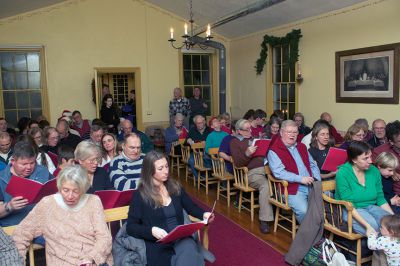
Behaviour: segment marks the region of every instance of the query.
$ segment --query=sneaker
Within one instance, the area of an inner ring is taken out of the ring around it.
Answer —
[[[270,232],[268,222],[264,221],[260,221],[260,231],[264,234],[268,234]]]

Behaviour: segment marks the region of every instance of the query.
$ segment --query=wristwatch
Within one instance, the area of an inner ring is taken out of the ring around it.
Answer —
[[[12,212],[12,208],[9,203],[6,203],[5,206],[5,211],[8,213]]]

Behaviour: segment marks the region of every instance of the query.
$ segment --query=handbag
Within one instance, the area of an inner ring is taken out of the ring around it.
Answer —
[[[325,241],[325,238],[323,238],[317,242],[307,253],[304,258],[301,264],[301,265],[306,266],[326,266],[326,264],[323,259],[322,249],[322,245]]]
[[[339,252],[332,241],[328,239],[325,239],[324,243],[322,245],[322,249],[323,261],[329,266],[349,266],[349,264],[343,254]]]

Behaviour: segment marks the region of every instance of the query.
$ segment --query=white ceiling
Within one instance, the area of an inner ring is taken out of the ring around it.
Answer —
[[[229,22],[212,30],[228,38],[236,38],[256,32],[292,22],[309,17],[314,16],[339,9],[362,2],[367,0],[285,0],[285,1],[275,4],[256,12]],[[193,10],[195,23],[201,27],[221,21],[222,19],[259,4],[267,2],[280,2],[276,0],[193,0]],[[0,0],[0,19],[12,16],[65,1],[66,0]],[[182,18],[189,19],[189,9],[188,0],[145,0],[148,2],[161,8],[176,14]],[[118,1],[113,0],[116,5]]]

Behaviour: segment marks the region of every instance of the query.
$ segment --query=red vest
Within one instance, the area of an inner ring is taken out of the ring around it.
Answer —
[[[90,138],[90,126],[88,120],[84,119],[82,123],[82,128],[80,128],[72,123],[71,128],[77,131],[80,135],[82,139],[86,139]]]
[[[270,149],[276,153],[281,160],[284,166],[286,171],[291,172],[298,175],[299,174],[296,162],[287,148],[282,141],[280,137],[277,137],[271,144]],[[297,149],[301,157],[303,162],[307,169],[311,177],[312,172],[310,166],[309,158],[308,153],[306,146],[302,143],[297,143]],[[288,194],[292,195],[296,195],[299,185],[297,182],[293,183],[289,182],[288,189]]]

